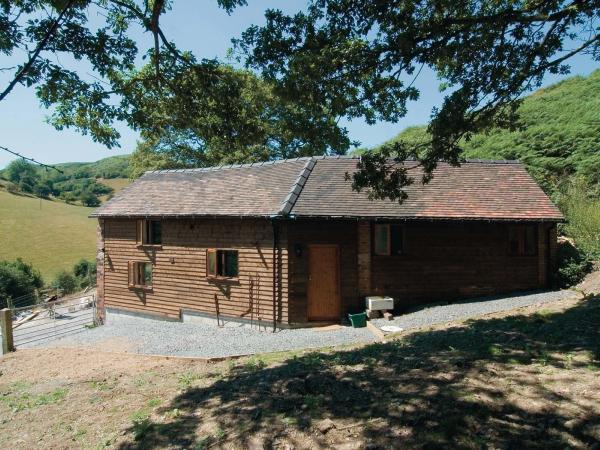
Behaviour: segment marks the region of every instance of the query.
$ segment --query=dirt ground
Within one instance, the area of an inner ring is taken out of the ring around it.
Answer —
[[[327,448],[351,449],[366,448],[597,448],[600,437],[600,297],[587,296],[487,316],[474,320],[427,328],[391,338],[389,342],[319,351],[275,354],[220,362],[162,358],[75,349],[25,350],[0,358],[0,448],[102,448],[135,449],[275,448],[282,449]]]
[[[576,289],[581,291],[587,294],[600,294],[600,261],[596,261],[594,265],[596,270],[589,274],[588,274],[582,282],[576,286]]]

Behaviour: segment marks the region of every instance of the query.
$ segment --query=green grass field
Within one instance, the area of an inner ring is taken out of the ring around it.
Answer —
[[[98,179],[97,181],[102,184],[106,185],[110,187],[114,190],[113,195],[115,195],[125,187],[132,182],[127,178],[113,178],[111,179]],[[100,198],[103,203],[108,199],[108,196],[101,196]]]
[[[98,179],[97,181],[114,189],[114,194],[118,193],[121,190],[129,184],[131,183],[131,180],[127,178],[113,178],[111,179]]]
[[[19,257],[32,264],[41,271],[45,282],[50,282],[59,271],[70,268],[81,258],[92,260],[95,256],[96,228],[97,221],[87,217],[93,209],[87,207],[68,205],[61,202],[16,195],[0,190],[0,260],[11,260]]]

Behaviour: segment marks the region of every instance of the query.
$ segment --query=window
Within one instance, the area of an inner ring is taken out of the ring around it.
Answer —
[[[536,228],[533,224],[528,226],[513,226],[509,228],[509,254],[512,256],[534,256],[537,252],[537,237]]]
[[[138,245],[162,245],[162,225],[160,220],[138,220],[137,225],[137,234],[136,238]]]
[[[219,277],[234,278],[238,277],[238,250],[207,249],[207,259],[206,263],[207,271],[207,276],[214,277]]]
[[[150,262],[134,261],[129,261],[129,286],[133,287],[152,288],[152,265]]]
[[[400,225],[392,224],[376,224],[374,227],[374,254],[386,256],[393,255],[399,255],[403,253],[403,230]]]

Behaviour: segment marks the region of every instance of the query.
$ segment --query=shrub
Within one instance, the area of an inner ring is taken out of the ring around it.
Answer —
[[[81,259],[79,262],[74,265],[73,269],[73,273],[77,281],[79,287],[83,289],[87,287],[95,284],[96,274],[96,262],[91,262],[85,259]]]
[[[71,274],[66,271],[62,271],[57,275],[52,284],[54,287],[60,290],[65,294],[73,293],[77,289],[78,285],[77,281],[74,275]]]
[[[26,161],[19,159],[13,161],[8,165],[4,171],[6,178],[16,184],[21,184],[19,183],[24,182],[28,185],[33,185],[38,177],[37,171],[33,164],[29,163]]]
[[[81,203],[85,206],[92,207],[96,207],[100,205],[100,203],[101,203],[99,199],[94,193],[90,192],[83,192],[80,196]]]
[[[66,202],[67,204],[71,204],[75,202],[77,199],[75,195],[73,193],[69,192],[61,192],[59,196],[59,198]]]
[[[33,189],[33,193],[37,196],[43,198],[47,198],[51,195],[52,191],[50,187],[48,185],[39,183],[35,185]]]
[[[33,187],[33,181],[24,179],[20,181],[19,180],[18,186],[20,191],[27,193],[33,193],[34,188]]]
[[[557,266],[556,283],[560,288],[564,288],[576,285],[592,270],[593,264],[589,257],[581,250],[576,247],[569,241],[560,242],[557,251]]]
[[[0,261],[0,308],[6,307],[8,298],[14,299],[28,295],[33,296],[35,290],[43,286],[43,280],[39,271],[33,268],[33,266],[24,262],[20,258],[15,261]]]
[[[563,228],[566,234],[574,239],[577,246],[590,257],[596,259],[600,259],[600,199],[593,197],[594,189],[583,178],[578,178],[569,182],[564,191],[560,196],[558,201],[561,208],[567,219],[567,222]]]

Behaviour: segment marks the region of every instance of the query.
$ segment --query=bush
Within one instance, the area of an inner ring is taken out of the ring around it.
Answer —
[[[78,287],[77,278],[76,280],[75,276],[65,271],[62,271],[57,275],[52,284],[54,287],[60,290],[65,294],[69,294],[75,292]]]
[[[73,269],[73,273],[77,281],[79,288],[84,289],[90,286],[95,285],[96,275],[96,262],[91,262],[85,259],[81,259],[79,262],[74,265]]]
[[[47,185],[45,184],[39,183],[35,185],[33,189],[33,193],[37,196],[43,198],[49,198],[52,192],[51,188]]]
[[[557,266],[556,282],[559,288],[571,287],[579,283],[593,268],[593,264],[590,258],[582,251],[576,247],[569,241],[560,242],[557,251]]]
[[[571,180],[558,199],[559,204],[568,221],[563,228],[566,234],[574,239],[577,246],[591,258],[596,259],[600,259],[600,199],[593,197],[594,188],[587,183],[583,178]]]
[[[30,180],[22,179],[24,180],[19,181],[18,186],[20,191],[22,192],[29,193],[33,193],[34,187],[34,182]]]
[[[77,198],[73,193],[69,192],[61,192],[59,196],[59,198],[66,202],[67,204],[71,204],[75,202],[77,199]]]
[[[33,296],[36,289],[43,287],[43,280],[39,271],[33,268],[33,266],[24,262],[20,258],[15,261],[0,261],[0,308],[7,307],[7,298],[14,299],[28,295]]]
[[[96,207],[100,205],[101,203],[99,199],[96,195],[91,192],[83,192],[80,197],[81,201],[84,206],[92,207]]]
[[[28,185],[33,185],[38,178],[38,174],[36,169],[34,165],[23,160],[19,159],[13,161],[8,165],[4,171],[4,173],[7,179],[16,184],[21,184],[19,183],[24,182]]]

